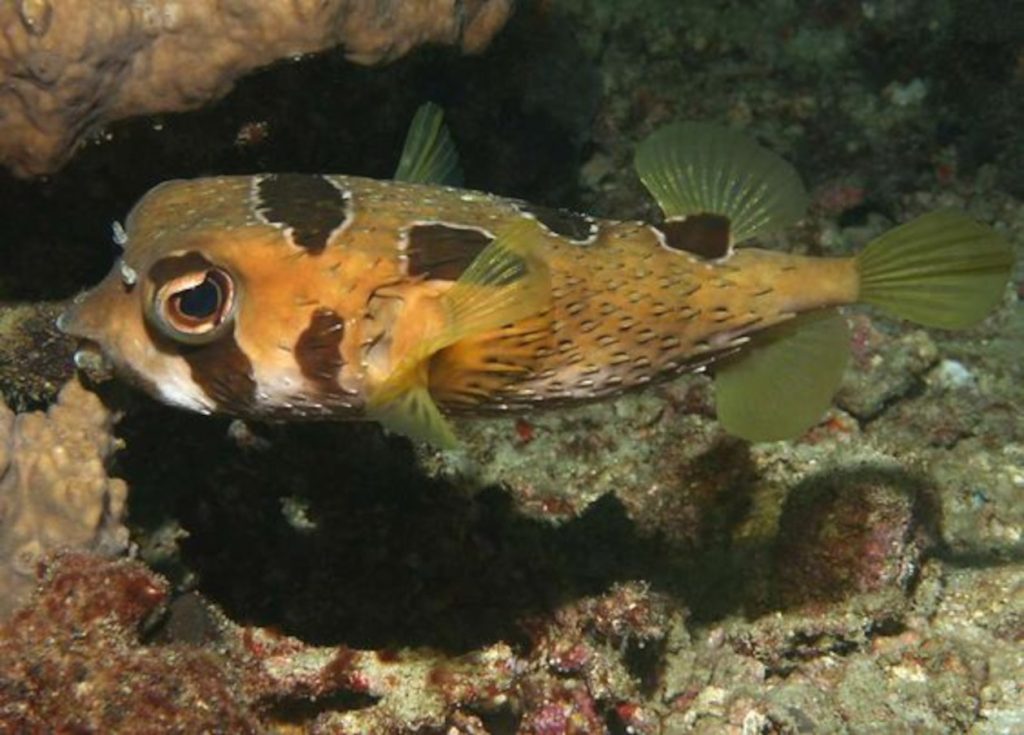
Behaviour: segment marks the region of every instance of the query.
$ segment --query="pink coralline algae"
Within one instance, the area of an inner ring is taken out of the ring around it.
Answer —
[[[141,627],[166,602],[167,584],[140,564],[126,561],[111,562],[78,552],[58,557],[48,564],[35,602],[19,611],[0,628],[0,722],[4,732],[64,732],[107,733],[188,731],[259,732],[260,726],[249,705],[255,698],[236,669],[224,666],[215,652],[183,646],[140,646]]]
[[[870,467],[812,480],[794,489],[784,509],[775,551],[776,589],[783,607],[798,606],[811,602],[836,601],[856,594],[877,592],[890,589],[907,591],[915,578],[927,549],[935,543],[934,513],[928,488],[911,474],[893,468]]]
[[[499,718],[517,722],[517,732],[526,735],[603,733],[609,719],[642,724],[643,710],[631,703],[640,697],[640,675],[627,665],[627,651],[634,645],[657,645],[664,639],[670,615],[665,600],[635,582],[618,585],[604,595],[568,604],[531,631],[532,643],[520,654],[501,642],[456,657],[429,650],[363,651],[341,646],[315,647],[264,628],[242,627],[230,622],[198,597],[170,599],[168,583],[137,561],[109,561],[88,553],[68,552],[45,561],[37,596],[0,627],[0,732],[265,732],[268,728],[308,734],[446,732],[472,734],[489,732],[483,720]],[[184,636],[175,609],[184,600],[192,626],[204,627],[203,636]],[[570,642],[594,653],[572,659]]]

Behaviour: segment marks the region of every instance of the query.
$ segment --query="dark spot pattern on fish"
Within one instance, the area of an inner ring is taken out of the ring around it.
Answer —
[[[714,260],[726,257],[730,251],[730,228],[728,218],[713,214],[697,214],[681,219],[669,220],[653,227],[663,236],[666,247],[676,251],[684,251],[705,259]]]
[[[339,373],[344,363],[340,353],[340,347],[344,332],[344,322],[335,311],[325,308],[319,308],[312,315],[309,325],[300,335],[294,347],[295,358],[303,375],[323,393],[334,393],[340,391],[338,381]]]
[[[230,413],[241,413],[255,405],[256,385],[251,362],[239,346],[232,333],[212,343],[196,347],[185,346],[179,347],[181,355],[188,365],[194,382],[217,404],[218,409]]]
[[[254,206],[258,215],[268,223],[288,231],[294,244],[313,254],[321,253],[326,247],[333,232],[346,225],[351,216],[349,195],[322,176],[317,175],[281,173],[262,176],[256,184]]]
[[[481,252],[492,242],[493,238],[490,234],[478,229],[458,227],[443,223],[414,224],[407,232],[407,245],[405,251],[408,261],[408,276],[423,276],[429,279],[457,280]]]
[[[589,244],[594,241],[598,233],[598,225],[595,219],[587,215],[560,208],[550,208],[538,206],[525,202],[516,202],[516,208],[521,212],[533,217],[542,225],[551,232],[569,240],[576,244]]]

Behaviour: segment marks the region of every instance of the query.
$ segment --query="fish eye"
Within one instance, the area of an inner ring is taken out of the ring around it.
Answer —
[[[210,268],[180,276],[169,281],[158,289],[154,297],[153,310],[155,324],[168,336],[178,341],[193,344],[202,344],[216,339],[230,323],[234,312],[236,300],[234,281],[228,273],[218,268]]]
[[[216,279],[207,275],[199,285],[174,294],[170,299],[178,319],[188,319],[200,322],[212,318],[220,308],[223,301],[223,294],[221,288]]]

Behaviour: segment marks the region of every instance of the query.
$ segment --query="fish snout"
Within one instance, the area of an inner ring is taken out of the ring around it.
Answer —
[[[96,326],[89,317],[88,300],[90,292],[83,292],[75,297],[55,321],[57,329],[62,333],[77,340],[78,344],[73,359],[76,368],[91,381],[96,383],[105,381],[113,377],[113,366],[100,344],[95,340]]]
[[[89,293],[84,291],[74,297],[74,298],[57,318],[55,324],[58,330],[65,335],[73,337],[81,337],[80,328],[81,317],[80,319],[81,304]]]

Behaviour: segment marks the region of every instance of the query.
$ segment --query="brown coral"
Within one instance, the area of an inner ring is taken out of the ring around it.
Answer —
[[[105,553],[119,553],[127,545],[127,530],[121,525],[127,490],[124,481],[107,477],[104,464],[117,446],[111,430],[115,419],[95,395],[74,380],[64,387],[56,404],[45,413],[35,412],[16,415],[0,401],[0,619],[16,607],[35,582],[35,565],[44,553],[62,547],[90,548]]]
[[[134,115],[191,109],[226,93],[238,76],[273,61],[343,45],[349,58],[365,64],[394,59],[426,41],[457,44],[466,52],[480,51],[509,16],[514,0],[422,0],[412,3],[395,0],[151,0],[16,0],[0,7],[0,72],[4,81],[0,98],[0,161],[21,176],[51,173],[63,163],[83,136],[106,122]]]

